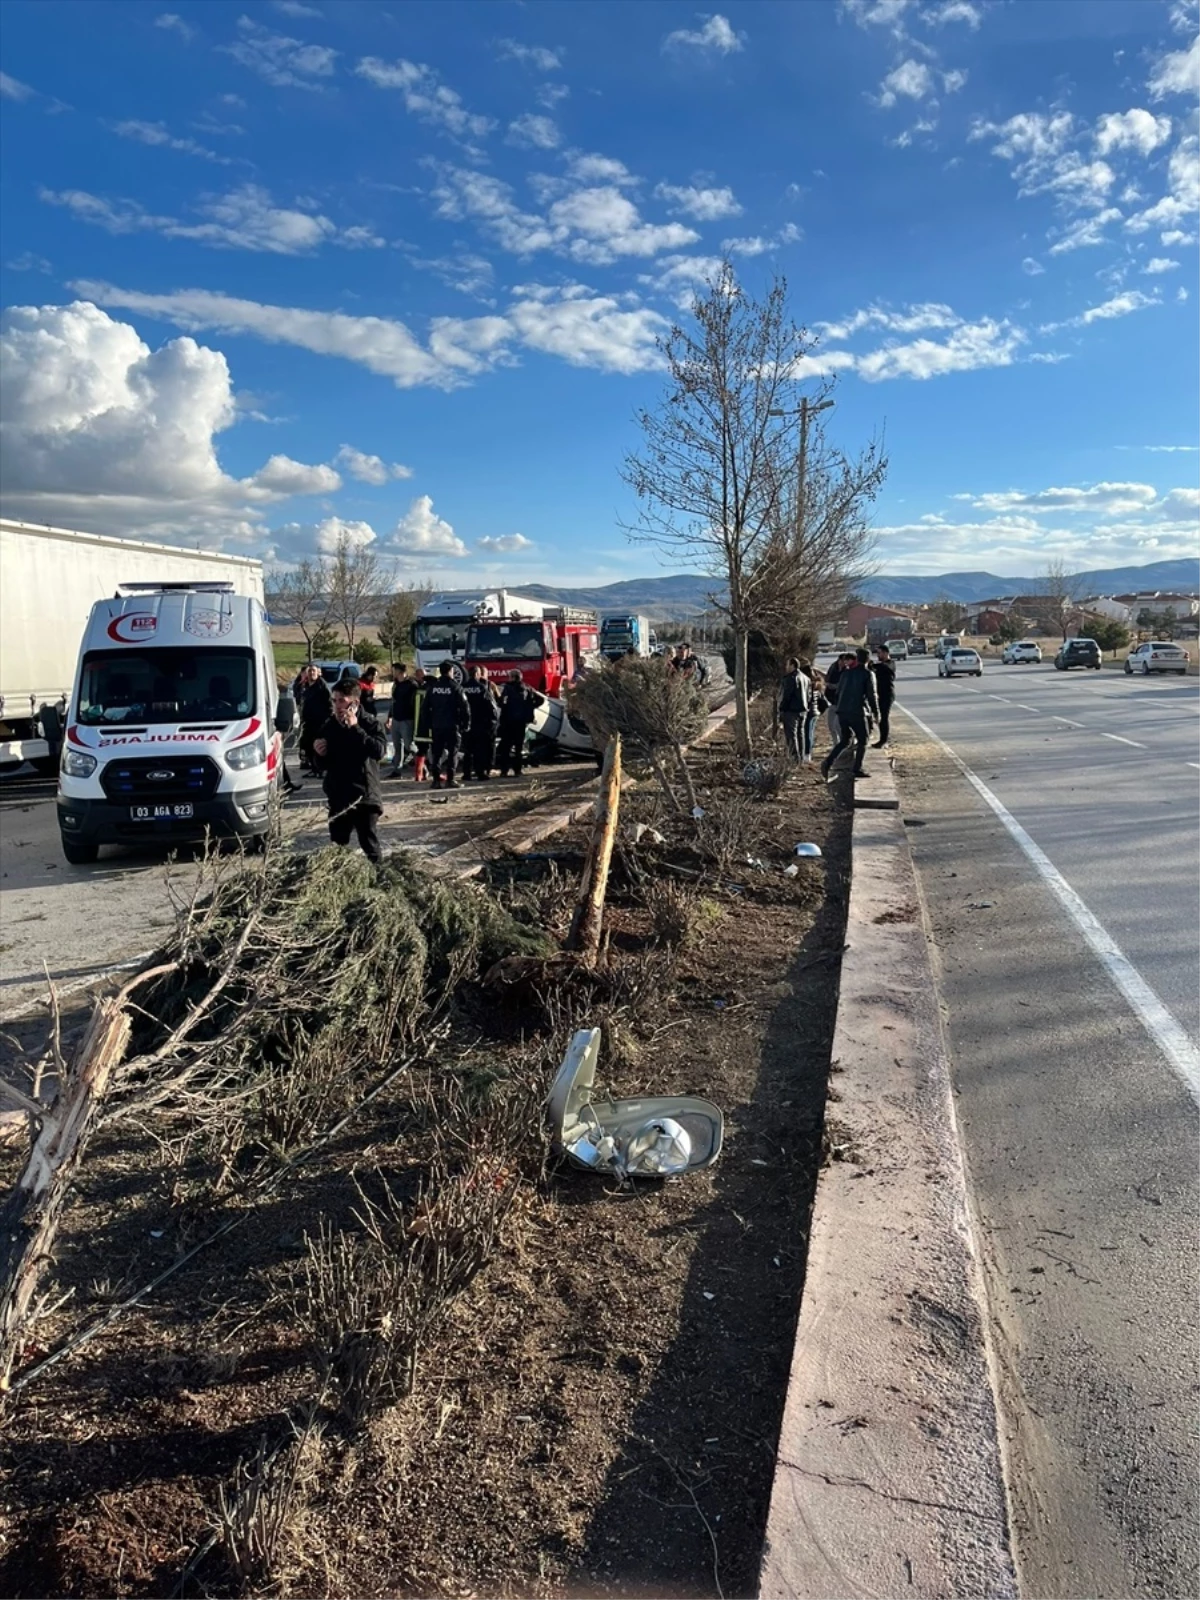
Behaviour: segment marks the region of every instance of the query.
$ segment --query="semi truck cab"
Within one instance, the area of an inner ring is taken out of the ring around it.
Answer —
[[[276,724],[278,692],[266,616],[259,600],[235,594],[229,583],[121,584],[115,597],[94,604],[84,635],[68,708],[57,796],[58,818],[65,858],[76,865],[94,862],[102,843],[169,845],[210,836],[265,838],[282,769],[282,736]]]

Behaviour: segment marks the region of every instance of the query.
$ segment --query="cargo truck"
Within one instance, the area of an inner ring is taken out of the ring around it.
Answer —
[[[98,535],[0,518],[0,773],[14,771],[26,760],[48,776],[57,770],[68,704],[83,635],[94,603],[132,582],[216,582],[228,584],[233,593],[263,602],[262,562],[244,557]]]
[[[647,617],[625,613],[604,615],[600,624],[600,651],[607,658],[612,659],[632,653],[641,656],[649,656],[656,641]]]

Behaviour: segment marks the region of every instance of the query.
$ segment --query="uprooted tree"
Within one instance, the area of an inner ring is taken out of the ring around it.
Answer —
[[[697,803],[692,780],[682,749],[704,730],[708,710],[704,695],[690,676],[669,671],[661,658],[623,657],[580,679],[568,692],[569,707],[586,723],[597,743],[604,743],[618,733],[632,753],[649,761],[673,809],[683,809],[663,761],[669,754],[676,764],[692,807]]]
[[[727,261],[693,302],[691,326],[676,326],[658,343],[669,377],[659,410],[639,413],[645,448],[627,458],[622,475],[642,503],[638,521],[625,529],[631,539],[653,544],[717,580],[711,603],[728,618],[734,644],[736,705],[735,742],[741,754],[750,752],[748,653],[750,635],[775,608],[770,594],[785,578],[786,605],[824,604],[823,596],[861,576],[865,509],[887,471],[882,452],[873,444],[856,463],[821,446],[802,494],[796,491],[794,420],[802,416],[802,454],[813,402],[800,406],[799,384],[815,342],[787,316],[787,281],[777,277],[763,300],[754,300],[741,286]],[[840,567],[849,541],[853,556],[844,575],[827,573],[816,555]],[[805,556],[804,530],[820,526],[821,534]]]

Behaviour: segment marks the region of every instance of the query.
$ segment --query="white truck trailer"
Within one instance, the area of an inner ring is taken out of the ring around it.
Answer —
[[[262,562],[253,559],[168,545],[121,539],[0,518],[0,773],[14,770],[27,759],[48,775],[57,768],[65,709],[70,695],[83,634],[95,601],[115,594],[119,584],[138,582],[228,582],[235,593],[264,602]]]

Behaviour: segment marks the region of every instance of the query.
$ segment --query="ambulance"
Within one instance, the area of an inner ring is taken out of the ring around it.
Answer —
[[[209,837],[235,837],[257,843],[267,838],[282,770],[282,731],[292,725],[291,699],[279,694],[266,614],[257,597],[236,594],[228,582],[120,583],[114,597],[94,603],[85,631],[67,711],[57,797],[57,812],[65,858],[72,864],[92,863],[103,843],[162,846]]]

